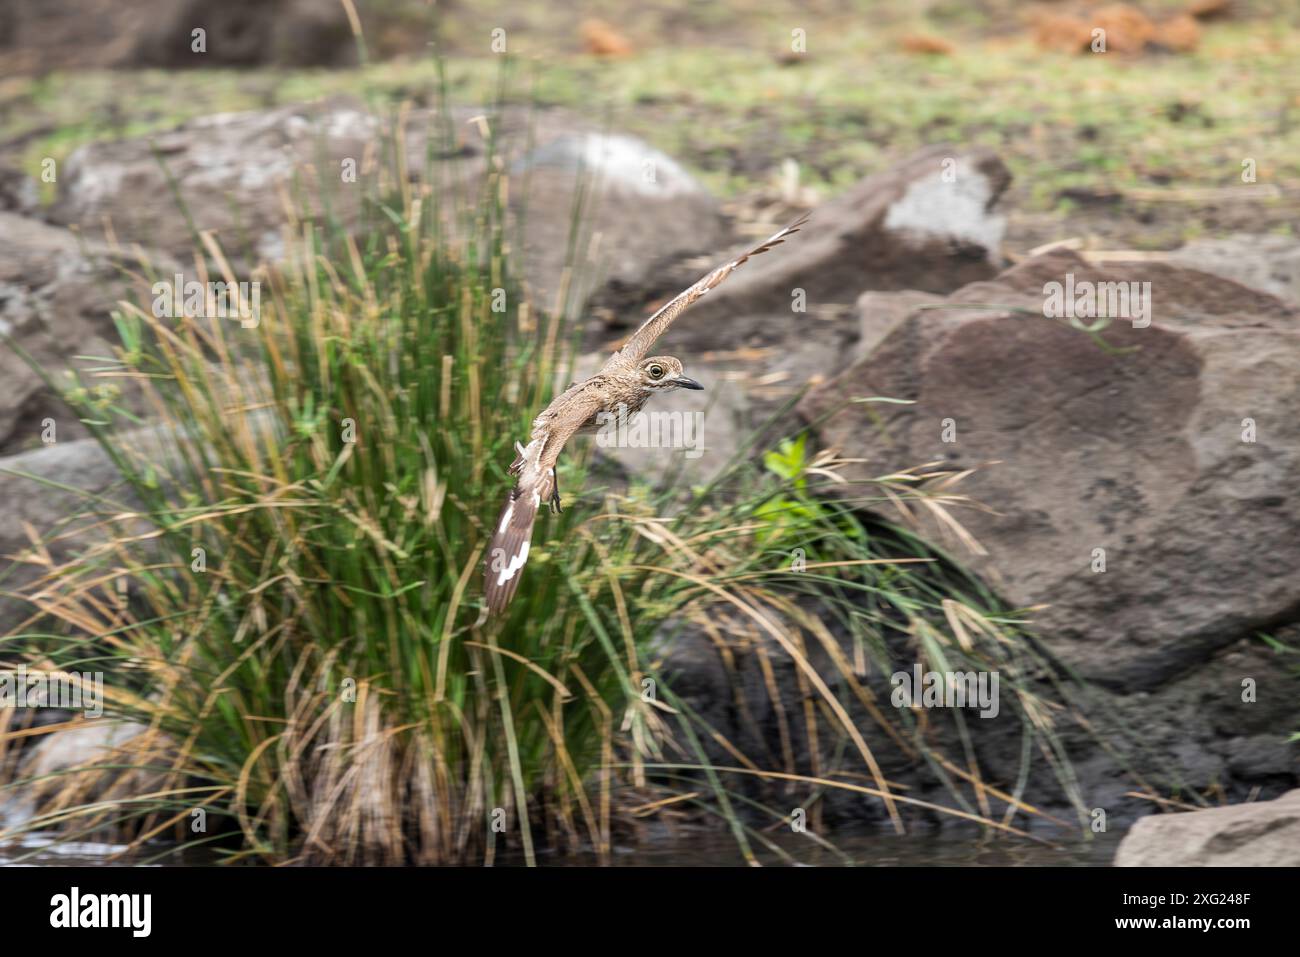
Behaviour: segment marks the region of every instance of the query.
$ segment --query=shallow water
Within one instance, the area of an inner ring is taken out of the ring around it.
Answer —
[[[897,835],[873,832],[854,834],[839,833],[830,837],[836,851],[824,849],[805,836],[786,834],[778,837],[764,835],[781,849],[774,851],[750,840],[756,858],[763,864],[824,866],[1110,866],[1122,834],[1100,835],[1089,841],[1053,841],[1051,846],[1020,838],[985,836],[956,837],[946,834]],[[746,862],[729,833],[707,833],[680,840],[616,849],[611,863],[615,866],[742,866]],[[571,866],[594,862],[586,858],[539,858],[539,863],[551,866]]]
[[[956,837],[945,834],[899,835],[863,833],[835,835],[834,842],[839,854],[820,848],[806,836],[790,834],[764,836],[802,866],[1109,866],[1113,859],[1121,834],[1101,835],[1090,841],[1055,841],[1053,847],[1022,839],[993,836]],[[616,848],[611,862],[613,866],[656,867],[743,866],[745,861],[729,833],[702,832],[641,846]],[[125,846],[88,842],[57,844],[53,835],[32,834],[15,843],[0,845],[0,866],[123,866],[166,853],[165,846],[154,847],[130,861],[117,857]],[[596,864],[593,856],[543,855],[537,861],[544,866],[579,866]],[[190,852],[179,860],[169,856],[153,864],[192,866],[213,863],[213,858]],[[755,854],[762,863],[782,866],[793,862],[755,842]]]
[[[27,835],[14,842],[0,844],[0,866],[103,866],[114,862],[110,859],[124,850],[126,846],[92,842],[58,842],[56,835],[36,833]]]

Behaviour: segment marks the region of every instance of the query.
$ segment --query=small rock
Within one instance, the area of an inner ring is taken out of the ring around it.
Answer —
[[[1105,6],[1091,12],[1087,18],[1092,28],[1105,30],[1105,52],[1126,53],[1141,53],[1154,36],[1156,29],[1154,23],[1140,10],[1130,4],[1117,3]]]
[[[617,30],[605,21],[593,18],[583,21],[580,28],[585,51],[599,56],[618,57],[630,55],[633,51],[630,42]]]
[[[1153,815],[1140,819],[1125,836],[1116,854],[1116,866],[1152,866],[1175,867],[1212,866],[1300,866],[1300,790],[1293,790],[1275,800],[1181,813]]]
[[[25,584],[49,570],[39,561],[26,561],[31,544],[26,532],[29,525],[40,537],[57,530],[57,539],[44,545],[53,561],[68,561],[87,547],[104,539],[103,517],[94,510],[89,496],[105,492],[122,481],[119,470],[100,444],[92,438],[58,443],[17,455],[0,458],[0,575],[4,576],[6,593],[19,594]],[[183,474],[174,457],[178,440],[167,428],[143,429],[120,436],[121,446],[145,461],[166,463],[172,474]],[[0,635],[8,635],[35,610],[29,603],[0,594]],[[129,489],[115,489],[112,499],[128,508],[140,507]]]
[[[1182,53],[1192,52],[1199,45],[1201,30],[1197,20],[1190,15],[1182,14],[1161,22],[1156,23],[1153,37],[1150,42],[1157,47],[1171,52]]]
[[[906,53],[929,55],[952,55],[955,51],[955,47],[950,41],[937,36],[926,34],[910,34],[903,37],[900,42],[901,49]]]
[[[35,180],[21,171],[7,164],[0,163],[0,212],[13,213],[26,216],[34,213],[39,205],[39,191]]]
[[[12,800],[0,807],[0,815],[8,827],[20,826],[42,807],[45,801],[67,787],[76,787],[75,803],[88,803],[116,795],[140,795],[156,788],[160,775],[156,772],[129,769],[130,765],[161,764],[160,760],[147,759],[144,752],[117,758],[114,752],[149,730],[144,724],[102,717],[86,721],[82,726],[41,736],[24,757],[16,776],[19,780],[28,779],[32,782],[12,791]],[[92,766],[115,764],[127,767],[79,774],[74,769]]]
[[[114,749],[147,730],[146,726],[137,723],[106,718],[97,718],[86,722],[80,727],[54,732],[43,737],[24,760],[22,775],[35,777],[48,775],[100,761]]]

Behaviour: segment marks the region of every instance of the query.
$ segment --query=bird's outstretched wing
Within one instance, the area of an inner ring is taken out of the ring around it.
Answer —
[[[485,558],[484,599],[488,613],[495,615],[503,613],[515,594],[530,551],[533,528],[542,505],[550,499],[556,488],[555,466],[562,448],[581,426],[601,409],[601,399],[598,393],[588,390],[575,392],[559,405],[549,423],[535,430],[528,446],[516,446],[518,454],[509,471],[519,476],[498,517]]]
[[[761,243],[734,259],[713,270],[666,304],[644,322],[607,364],[606,368],[634,366],[647,356],[654,344],[667,330],[678,315],[718,285],[734,270],[749,259],[783,242],[786,237],[799,230],[809,217],[805,214]]]

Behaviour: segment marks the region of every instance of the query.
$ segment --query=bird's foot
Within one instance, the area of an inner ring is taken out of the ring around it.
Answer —
[[[525,459],[525,449],[523,445],[516,441],[515,444],[516,456],[507,470],[509,475],[518,475],[522,470]]]
[[[563,510],[561,506],[561,499],[557,488],[552,490],[553,491],[549,499],[550,508],[553,514],[561,514]]]

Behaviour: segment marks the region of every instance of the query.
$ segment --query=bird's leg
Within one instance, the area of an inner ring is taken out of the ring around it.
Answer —
[[[552,492],[549,499],[549,504],[553,514],[560,514],[562,511],[560,495],[558,491],[558,483],[555,468],[552,467],[551,472],[552,488]]]

